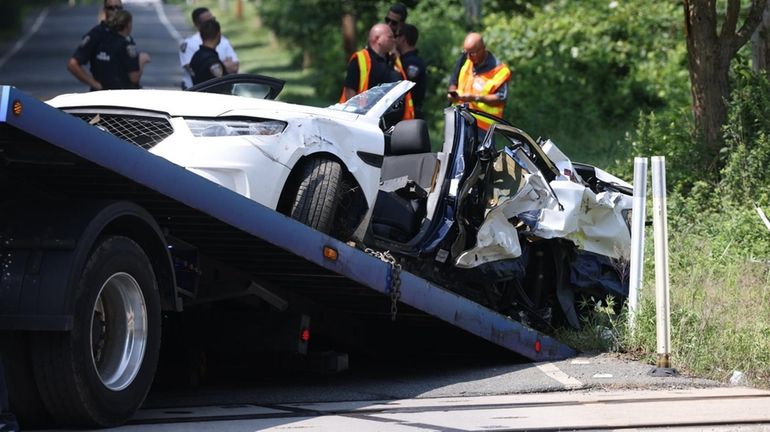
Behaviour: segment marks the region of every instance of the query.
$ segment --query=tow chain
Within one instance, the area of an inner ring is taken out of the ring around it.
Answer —
[[[366,247],[365,252],[391,265],[390,284],[390,295],[391,305],[390,309],[392,322],[396,320],[398,309],[398,304],[401,294],[400,288],[401,282],[400,276],[401,266],[393,255],[388,251],[381,252]]]

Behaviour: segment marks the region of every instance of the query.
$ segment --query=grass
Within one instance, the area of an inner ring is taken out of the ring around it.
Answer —
[[[214,14],[222,26],[223,32],[230,40],[240,60],[240,72],[266,75],[285,80],[286,84],[277,100],[314,106],[328,106],[331,102],[317,98],[315,89],[308,83],[312,70],[302,68],[300,51],[277,40],[269,30],[261,25],[256,6],[253,2],[243,1],[243,15],[241,19],[236,18],[234,6],[230,6],[226,12],[218,8],[220,2],[213,0],[200,0],[191,5],[187,5],[185,13],[188,17],[193,8],[203,6],[208,7]]]
[[[742,255],[740,250],[719,247],[715,251],[713,239],[692,233],[675,233],[669,232],[669,270],[671,321],[671,365],[684,374],[727,382],[735,370],[743,372],[751,385],[770,389],[770,262],[748,258]],[[656,357],[656,328],[654,259],[652,245],[647,241],[645,279],[640,295],[640,306],[634,332],[630,332],[626,326],[625,311],[619,316],[605,302],[596,307],[584,324],[582,331],[563,331],[557,337],[585,352],[621,351],[633,354],[637,359],[654,364]]]

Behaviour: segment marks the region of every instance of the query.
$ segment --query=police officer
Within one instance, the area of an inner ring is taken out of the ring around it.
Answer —
[[[418,53],[416,45],[419,35],[417,28],[413,25],[405,23],[401,25],[401,31],[396,38],[396,42],[400,57],[407,79],[416,83],[411,92],[414,102],[415,112],[415,118],[424,118],[422,110],[426,92],[427,73],[425,63]]]
[[[123,9],[122,0],[104,0],[103,5],[104,20],[90,30],[82,39],[80,44],[68,61],[67,67],[68,71],[80,81],[89,86],[91,90],[101,90],[102,86],[100,82],[93,77],[94,67],[94,61],[96,57],[98,48],[103,38],[110,35],[111,31],[106,23],[116,11]],[[91,74],[84,69],[84,64],[90,64]]]
[[[221,29],[220,25],[217,21],[212,19],[201,24],[200,29],[200,34],[202,42],[201,46],[193,56],[190,62],[191,73],[193,84],[198,84],[213,78],[222,76],[228,73],[225,65],[220,59],[216,49],[221,39]]]
[[[109,18],[107,23],[111,31],[108,35],[104,36],[99,44],[93,66],[93,76],[101,85],[103,89],[133,89],[138,88],[145,60],[137,51],[136,46],[130,34],[132,29],[132,16],[128,11],[118,10]]]
[[[201,25],[207,21],[216,19],[209,9],[204,7],[200,7],[193,10],[192,15],[192,21],[197,31],[192,35],[184,40],[180,47],[179,59],[183,72],[182,89],[186,89],[193,85],[190,69],[190,64],[192,57],[198,50],[202,43],[200,32]],[[223,35],[216,49],[219,54],[219,58],[225,66],[227,74],[233,74],[238,73],[239,67],[239,59],[229,40]]]

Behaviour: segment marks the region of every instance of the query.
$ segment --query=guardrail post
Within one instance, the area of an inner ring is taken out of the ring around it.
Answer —
[[[653,221],[655,255],[656,301],[657,349],[657,368],[651,372],[656,376],[667,376],[677,373],[670,365],[670,311],[668,265],[668,246],[666,200],[665,158],[661,156],[651,157],[652,167]]]
[[[634,189],[631,228],[631,240],[628,307],[628,322],[629,330],[633,333],[635,329],[636,316],[638,309],[639,291],[642,285],[643,277],[644,249],[646,206],[648,161],[647,157],[635,157],[634,162],[634,176],[633,185]]]

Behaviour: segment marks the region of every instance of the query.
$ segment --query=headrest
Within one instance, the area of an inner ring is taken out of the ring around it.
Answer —
[[[410,120],[403,120],[396,124],[391,134],[389,148],[386,147],[385,155],[399,155],[423,153],[427,153],[431,152],[431,146],[427,126],[424,120],[420,119],[414,119]]]

